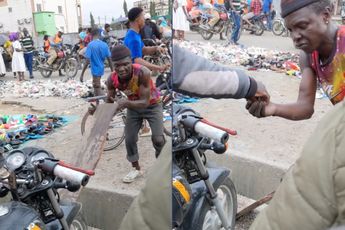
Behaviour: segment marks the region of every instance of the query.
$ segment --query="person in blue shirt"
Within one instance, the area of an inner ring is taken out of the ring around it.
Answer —
[[[104,62],[106,58],[108,62],[111,70],[111,72],[113,72],[113,68],[112,64],[111,59],[110,60],[111,54],[109,48],[106,43],[105,43],[99,39],[99,32],[98,28],[94,28],[91,30],[91,34],[93,38],[93,41],[88,44],[85,55],[87,61],[83,69],[80,77],[80,81],[83,82],[83,79],[84,73],[90,62],[91,66],[91,71],[93,79],[94,96],[98,96],[103,94],[101,87],[101,78],[104,74]]]
[[[157,71],[162,72],[166,70],[169,66],[167,65],[159,66],[146,61],[143,58],[144,55],[152,55],[158,52],[163,53],[164,49],[158,46],[151,46],[149,47],[145,46],[141,38],[140,31],[144,26],[145,24],[144,12],[142,8],[138,7],[134,7],[128,12],[129,26],[129,30],[128,30],[124,40],[124,44],[128,47],[131,52],[132,63],[140,64],[146,67],[152,71]]]
[[[263,0],[263,12],[266,16],[267,20],[267,28],[268,30],[272,30],[272,19],[271,14],[272,4],[272,0]]]

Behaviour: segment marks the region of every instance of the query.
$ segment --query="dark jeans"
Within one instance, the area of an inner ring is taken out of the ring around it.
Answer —
[[[240,15],[236,13],[232,13],[232,16],[235,23],[235,27],[233,29],[230,40],[232,42],[237,42],[239,37],[239,33],[241,28],[241,17]]]
[[[138,134],[141,127],[144,119],[148,121],[152,132],[152,137],[151,137],[155,152],[157,158],[165,144],[165,140],[163,132],[163,113],[161,104],[156,104],[144,109],[127,109],[127,113],[125,129],[125,141],[127,153],[127,157],[128,161],[133,162],[138,161],[139,157],[137,144],[138,138]]]
[[[268,30],[272,30],[272,13],[271,12],[267,12],[265,13],[267,21],[267,25],[266,25]]]
[[[30,74],[30,77],[33,76],[32,69],[33,56],[33,52],[29,53],[24,53],[24,57],[26,66]]]

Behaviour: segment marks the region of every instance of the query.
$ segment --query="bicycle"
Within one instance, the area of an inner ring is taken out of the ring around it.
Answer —
[[[287,37],[289,36],[289,32],[285,25],[284,21],[282,20],[284,19],[279,18],[277,19],[275,19],[272,24],[272,31],[274,35],[279,36],[283,35],[283,36]]]
[[[108,151],[112,150],[116,148],[124,141],[125,137],[126,110],[125,109],[118,112],[113,118],[109,125],[106,141],[105,142],[104,151]],[[91,104],[91,109],[95,109],[97,105],[101,101],[105,101],[108,95],[101,95],[103,96],[90,97],[85,100]],[[164,110],[171,115],[172,113],[171,107],[172,105],[172,101],[169,95],[171,94],[167,94],[162,98],[163,106],[163,110]],[[82,121],[81,128],[82,135],[85,131],[85,126],[87,118],[90,113],[88,111],[84,116]],[[166,136],[171,136],[171,132],[169,127],[164,127],[163,131]],[[127,96],[121,91],[118,91],[116,98],[123,98]],[[95,104],[92,103],[97,103]]]
[[[114,149],[120,145],[123,141],[125,137],[125,132],[124,132],[126,117],[126,110],[122,110],[115,114],[115,115],[109,125],[107,136],[104,148],[104,151],[108,151]],[[86,101],[90,103],[91,106],[90,109],[95,109],[96,107],[100,102],[101,101],[105,101],[107,97],[107,95],[103,95],[101,96],[91,97],[86,99]],[[85,131],[85,125],[88,114],[90,114],[89,110],[84,116],[82,122],[81,129],[82,135]],[[121,91],[116,97],[120,97],[125,96]],[[96,105],[94,104],[92,103],[96,103]]]

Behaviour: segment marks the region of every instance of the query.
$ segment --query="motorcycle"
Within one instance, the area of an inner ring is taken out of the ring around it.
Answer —
[[[89,177],[95,173],[90,170],[84,170],[76,168],[54,158],[52,154],[43,149],[27,147],[20,150],[18,149],[12,151],[4,157],[1,154],[0,163],[0,197],[4,197],[9,193],[12,195],[12,201],[0,204],[0,225],[2,230],[23,229],[31,230],[38,229],[57,230],[82,229],[87,229],[87,225],[81,214],[81,204],[77,202],[65,201],[61,199],[57,189],[66,189],[71,192],[75,192],[88,183]]]
[[[159,66],[166,65],[171,65],[171,59],[170,52],[171,54],[170,46],[170,42],[168,41],[165,42],[167,43],[157,42],[152,39],[144,39],[143,41],[146,47],[147,46],[158,46],[162,47],[165,51],[162,53],[158,53],[151,55],[146,55],[142,58],[145,60],[151,63]]]
[[[215,34],[222,34],[224,31],[226,37],[230,36],[232,29],[234,26],[234,21],[230,11],[228,11],[223,7],[219,8],[217,8],[220,17],[218,21],[214,26],[213,28],[209,28],[208,23],[212,15],[206,14],[205,13],[201,14],[199,21],[199,25],[197,30],[200,34],[205,40],[210,40],[213,36]],[[191,27],[195,27],[194,23]]]
[[[68,78],[74,78],[77,74],[79,67],[78,61],[72,56],[72,51],[70,47],[65,45],[57,53],[57,58],[51,66],[48,66],[44,63],[43,63],[37,67],[43,77],[45,78],[49,78],[53,72],[54,71],[59,71],[64,70],[65,73]]]
[[[256,36],[261,36],[264,32],[266,28],[263,22],[263,20],[265,17],[265,15],[257,15],[259,16],[255,16],[248,20],[254,25],[252,26],[247,23],[247,22],[242,19],[241,22],[241,27],[242,31],[245,30],[249,31],[253,34],[258,35]]]
[[[235,187],[229,176],[230,172],[227,168],[212,167],[207,162],[205,151],[210,150],[218,154],[222,154],[226,151],[229,134],[235,135],[235,131],[227,130],[211,124],[200,116],[192,109],[178,105],[173,105],[174,116],[173,123],[173,148],[173,179],[172,183],[173,205],[173,229],[178,230],[197,230],[201,229],[206,230],[233,229],[235,224],[235,218],[237,210],[237,197]]]
[[[33,51],[33,60],[32,65],[33,71],[38,71],[38,66],[39,66],[46,62],[48,58],[48,54],[44,52],[43,48],[40,48]]]

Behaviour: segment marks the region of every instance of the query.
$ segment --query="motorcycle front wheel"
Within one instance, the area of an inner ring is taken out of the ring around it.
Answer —
[[[49,70],[45,68],[39,68],[39,70],[41,74],[44,78],[49,78],[51,76],[52,72],[52,70]]]
[[[237,195],[234,184],[228,176],[218,188],[216,192],[221,202],[224,211],[227,218],[230,222],[231,229],[233,229],[235,225],[235,221],[237,210]],[[217,230],[226,229],[222,225],[221,221],[216,211],[215,207],[210,206],[209,202],[205,201],[203,205],[198,225],[203,230]]]
[[[199,32],[204,40],[210,40],[212,38],[213,34],[212,32],[209,32],[203,29],[200,29]]]
[[[255,30],[255,35],[260,36],[264,33],[265,27],[262,21],[259,20],[254,22]]]
[[[274,21],[272,25],[272,30],[273,34],[277,36],[281,36],[283,33],[285,29],[284,28],[283,22],[278,20],[276,21]]]
[[[74,78],[77,74],[79,67],[79,65],[76,59],[72,58],[71,58],[67,60],[66,59],[65,67],[64,65],[64,70],[66,74],[67,78]]]
[[[79,213],[74,219],[71,224],[70,226],[70,230],[87,230],[88,228],[88,226],[83,216]]]

